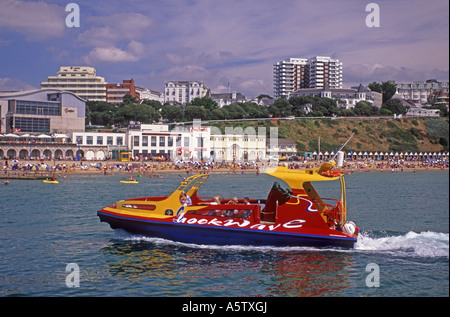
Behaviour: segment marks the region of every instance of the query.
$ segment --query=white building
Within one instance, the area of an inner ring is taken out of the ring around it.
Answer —
[[[276,143],[274,141],[272,145],[271,142],[267,142],[267,153],[270,157],[274,157],[275,156],[288,158],[297,154],[296,143],[288,139],[278,139]]]
[[[71,135],[72,141],[78,145],[83,156],[88,160],[102,160],[108,157],[116,158],[119,151],[131,152],[133,158],[145,161],[155,157],[169,157],[174,161],[198,161],[202,160],[219,162],[226,161],[231,162],[266,160],[266,138],[265,127],[256,133],[251,127],[242,132],[242,128],[227,129],[223,135],[218,128],[200,125],[194,122],[194,126],[186,127],[177,127],[171,131],[167,125],[131,124],[125,133],[83,132],[75,132]]]
[[[274,94],[276,99],[283,97],[288,97],[289,93],[293,92],[299,89],[308,87],[308,81],[307,77],[308,73],[307,66],[308,68],[308,59],[304,58],[290,58],[285,60],[278,62],[273,65],[274,77]]]
[[[210,89],[206,88],[203,82],[199,81],[165,81],[164,102],[172,104],[179,104],[184,106],[191,101],[196,98],[201,98],[210,95]]]
[[[312,88],[322,88],[326,85],[333,89],[338,89],[342,88],[343,79],[342,72],[342,63],[338,59],[322,56],[316,56],[308,59],[304,58],[291,58],[278,62],[274,64],[274,92],[275,98],[285,97],[288,98],[289,94],[299,89]]]
[[[424,82],[401,82],[396,84],[397,94],[399,94],[402,99],[420,103],[425,104],[429,102],[429,97],[442,89],[444,93],[449,93],[449,81],[439,82],[435,80],[428,80]]]
[[[164,102],[164,97],[162,93],[160,92],[154,91],[149,89],[136,86],[135,88],[136,92],[136,97],[140,100],[152,100],[159,101],[162,105]]]
[[[245,97],[245,96],[240,93],[234,92],[230,93],[212,93],[211,95],[211,99],[216,102],[217,102],[219,108],[221,108],[224,106],[230,105],[233,103],[240,102],[244,103],[247,101]]]
[[[47,81],[41,83],[41,88],[50,88],[63,90],[71,92],[86,100],[97,101],[106,101],[106,83],[104,78],[96,75],[96,70],[94,67],[80,66],[61,66],[56,76],[47,76]]]
[[[242,128],[226,129],[225,134],[220,133],[219,129],[214,129],[213,134],[211,134],[211,148],[215,161],[220,162],[224,161],[229,162],[254,161],[266,160],[266,138],[265,127],[256,133],[255,129],[250,127],[242,131]]]
[[[339,61],[339,59],[334,59],[329,57],[319,56],[308,59],[309,71],[309,79],[308,88],[323,88],[327,83],[330,89],[341,89],[343,83],[342,66],[342,62]]]
[[[340,99],[345,104],[339,105],[346,109],[350,109],[354,107],[358,102],[363,101],[373,104],[373,100],[366,98],[366,93],[364,89],[361,85],[358,89],[330,88],[326,85],[322,88],[312,88],[300,89],[290,94],[289,97],[300,96],[308,96],[324,98],[336,99]]]

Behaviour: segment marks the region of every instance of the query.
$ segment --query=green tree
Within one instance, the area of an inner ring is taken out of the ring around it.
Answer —
[[[381,109],[386,109],[390,111],[394,114],[402,114],[402,115],[406,114],[407,111],[409,107],[405,106],[404,107],[399,99],[391,99],[389,100],[388,100],[384,103],[383,104]]]
[[[271,105],[268,108],[269,113],[274,117],[287,117],[292,115],[292,106],[286,98],[279,98]]]
[[[205,96],[206,97],[198,97],[192,100],[193,101],[189,104],[191,105],[194,106],[203,106],[206,110],[211,111],[218,108],[218,104],[214,100],[209,97]]]
[[[369,103],[364,101],[359,101],[355,106],[353,110],[356,115],[361,116],[366,116],[377,115],[379,111],[379,109],[375,106],[374,106]]]
[[[195,119],[199,119],[204,120],[208,119],[208,111],[202,106],[187,105],[185,111],[185,118],[189,121],[191,121]]]
[[[367,86],[373,91],[379,92],[383,94],[382,99],[384,104],[387,100],[388,100],[392,98],[396,91],[396,86],[395,82],[391,81],[387,81],[381,83],[373,82]]]
[[[182,119],[183,117],[183,113],[182,109],[176,106],[170,105],[164,105],[162,108],[161,112],[161,116],[164,118],[169,120],[170,121],[178,121]]]

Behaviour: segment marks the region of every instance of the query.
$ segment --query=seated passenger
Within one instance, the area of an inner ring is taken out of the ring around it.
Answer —
[[[238,198],[237,197],[233,197],[232,199],[227,202],[227,204],[238,204]]]
[[[182,193],[181,191],[180,197],[180,201],[183,205],[187,206],[191,206],[192,205],[192,201],[190,197],[186,194],[187,193],[183,191]]]

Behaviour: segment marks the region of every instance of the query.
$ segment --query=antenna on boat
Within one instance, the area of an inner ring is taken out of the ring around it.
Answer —
[[[344,144],[342,144],[336,152],[334,156],[329,160],[330,162],[335,160],[335,159],[338,154],[347,144],[353,136],[356,133],[352,133],[349,138],[348,138]]]

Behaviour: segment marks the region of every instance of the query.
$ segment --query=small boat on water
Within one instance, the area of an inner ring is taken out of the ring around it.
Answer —
[[[359,228],[352,222],[347,220],[347,208],[344,175],[335,169],[335,162],[322,163],[320,168],[301,170],[295,170],[284,167],[278,167],[265,173],[285,182],[290,187],[282,188],[276,180],[266,198],[239,199],[231,204],[231,199],[223,199],[214,201],[213,197],[202,197],[198,195],[198,190],[210,176],[204,174],[194,175],[184,179],[176,190],[171,194],[166,196],[146,197],[122,200],[98,211],[98,216],[102,222],[107,222],[112,229],[120,228],[134,234],[160,238],[187,243],[222,245],[300,246],[353,248],[358,236]],[[321,198],[312,184],[312,182],[334,181],[340,185],[341,194],[338,199]],[[189,198],[188,203],[179,199],[185,195]]]
[[[122,183],[133,184],[137,184],[140,182],[136,181],[127,180],[126,180],[119,181]]]
[[[47,180],[43,180],[43,183],[57,184],[60,182],[56,180],[52,180],[46,179]]]

